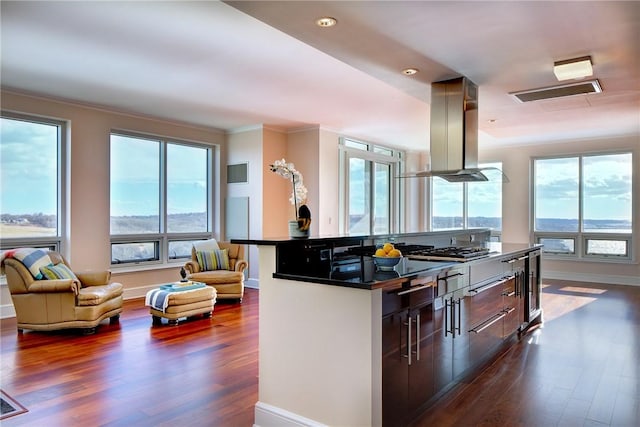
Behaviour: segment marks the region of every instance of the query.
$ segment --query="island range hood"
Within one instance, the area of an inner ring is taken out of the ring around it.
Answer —
[[[432,83],[431,90],[430,151],[431,163],[430,170],[410,173],[404,177],[440,177],[450,182],[464,182],[489,181],[483,171],[494,170],[499,171],[503,182],[508,182],[507,178],[499,169],[490,167],[478,168],[478,93],[477,86],[464,76],[454,79]]]

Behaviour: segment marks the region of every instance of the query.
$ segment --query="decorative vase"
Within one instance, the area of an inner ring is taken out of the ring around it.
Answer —
[[[309,236],[309,231],[308,229],[303,231],[298,228],[298,224],[297,220],[293,220],[289,221],[289,236],[293,238],[304,238]]]

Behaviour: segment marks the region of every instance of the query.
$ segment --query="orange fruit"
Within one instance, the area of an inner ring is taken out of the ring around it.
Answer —
[[[393,248],[388,254],[389,257],[401,257],[402,255],[401,251],[397,249]]]
[[[393,244],[389,243],[385,243],[382,248],[387,254],[392,250],[394,249],[394,248]]]
[[[386,256],[386,252],[381,248],[380,248],[376,250],[375,255],[375,256],[382,257]]]

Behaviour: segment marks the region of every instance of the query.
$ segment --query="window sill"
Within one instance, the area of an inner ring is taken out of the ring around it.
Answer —
[[[570,255],[551,254],[542,252],[542,255],[545,260],[556,261],[586,262],[593,263],[616,264],[630,264],[628,265],[639,264],[632,259],[625,258],[605,257],[601,258],[597,257],[581,257]]]
[[[111,266],[110,269],[112,276],[116,276],[120,274],[126,274],[138,272],[149,271],[161,270],[174,269],[182,267],[189,260],[183,260],[185,261],[162,264],[146,264],[140,265],[132,264],[124,266]]]

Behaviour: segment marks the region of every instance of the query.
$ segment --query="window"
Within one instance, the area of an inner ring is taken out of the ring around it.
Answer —
[[[64,158],[65,123],[61,122],[3,112],[1,120],[0,147],[0,180],[2,187],[0,197],[0,233],[2,249],[8,249],[25,246],[46,248],[60,252],[63,235],[64,178],[62,163]]]
[[[209,238],[212,223],[211,194],[212,149],[205,146],[125,134],[113,133],[111,137],[110,218],[112,264],[155,262],[165,262],[169,260],[190,258],[192,242]]]
[[[632,173],[632,153],[612,153],[574,156],[559,158],[542,158],[533,160],[534,201],[534,227],[533,232],[535,240],[545,245],[543,251],[548,254],[580,258],[621,259],[631,259],[630,251],[632,235],[632,198],[631,183]]]
[[[399,206],[398,198],[400,182],[392,177],[398,176],[401,165],[401,158],[400,153],[388,148],[351,140],[343,139],[341,146],[341,156],[343,160],[343,169],[341,176],[343,183],[340,188],[347,188],[342,209],[344,219],[341,229],[353,235],[388,234],[398,230]]]
[[[431,230],[475,228],[491,228],[493,236],[499,237],[501,229],[502,209],[502,182],[501,163],[488,163],[480,165],[480,167],[493,167],[499,170],[491,169],[483,172],[490,181],[484,182],[448,182],[442,178],[434,177],[431,183]]]

